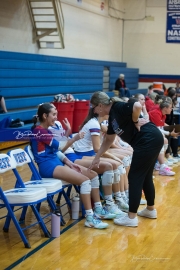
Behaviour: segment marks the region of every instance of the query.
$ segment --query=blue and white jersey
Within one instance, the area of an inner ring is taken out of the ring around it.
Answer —
[[[95,135],[100,136],[100,125],[97,119],[96,118],[92,118],[85,124],[81,130],[81,132],[84,132],[85,134],[84,138],[75,142],[74,145],[74,150],[78,152],[86,152],[91,151],[93,150],[93,146],[91,136]]]
[[[52,133],[56,135],[56,131],[57,131],[57,135],[58,135],[58,131],[64,131],[61,133],[65,134],[65,130],[64,130],[62,125],[60,121],[55,121],[55,126],[52,126],[48,128],[52,131]],[[72,147],[70,147],[63,153],[65,154],[74,153],[74,151]],[[53,132],[54,129],[55,132]]]
[[[59,146],[60,145],[58,141],[54,139],[51,132],[46,129],[42,128],[41,126],[37,126],[33,131],[34,134],[38,134],[37,139],[33,139],[31,142],[32,151],[34,155],[35,160],[37,164],[51,159],[56,158],[56,151],[58,150]]]

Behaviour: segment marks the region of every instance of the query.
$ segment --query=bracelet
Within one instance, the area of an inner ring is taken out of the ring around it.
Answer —
[[[138,120],[134,122],[133,120],[133,123],[136,124],[139,122],[139,118]]]

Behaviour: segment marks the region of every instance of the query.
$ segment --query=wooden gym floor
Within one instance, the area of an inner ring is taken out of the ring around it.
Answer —
[[[156,189],[156,208],[158,212],[158,220],[152,220],[139,217],[139,226],[136,228],[131,228],[114,225],[112,221],[107,221],[109,224],[109,228],[105,230],[92,229],[84,227],[84,219],[80,219],[76,221],[71,221],[68,211],[67,206],[63,206],[64,217],[67,223],[65,227],[61,227],[61,237],[53,239],[44,238],[39,226],[33,227],[27,231],[27,237],[31,245],[31,249],[26,249],[23,244],[12,222],[8,233],[4,233],[2,229],[5,219],[3,217],[6,213],[4,209],[0,209],[0,269],[20,269],[27,270],[31,269],[44,270],[70,270],[91,269],[96,270],[100,269],[113,270],[137,270],[142,269],[149,270],[154,269],[163,270],[180,269],[180,256],[179,254],[180,246],[180,162],[172,167],[176,173],[175,177],[159,176],[157,171],[154,173],[155,177],[154,181]],[[8,172],[4,177],[0,179],[3,189],[8,189],[14,186],[15,179],[12,172]],[[25,181],[29,180],[30,176],[25,165],[20,173]],[[49,213],[49,208],[47,203],[44,203],[40,212]],[[34,218],[30,210],[27,216],[27,223]],[[50,231],[50,217],[45,223]],[[18,217],[21,211],[17,211]]]

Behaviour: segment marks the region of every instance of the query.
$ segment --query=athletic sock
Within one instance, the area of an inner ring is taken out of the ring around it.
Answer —
[[[85,210],[87,216],[90,215],[92,216],[93,214],[93,210],[91,209],[87,210]]]

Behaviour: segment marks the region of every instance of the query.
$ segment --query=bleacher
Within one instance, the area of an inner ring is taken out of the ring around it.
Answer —
[[[33,115],[36,114],[37,109],[37,105],[43,102],[51,102],[56,94],[64,94],[68,93],[73,94],[75,98],[88,100],[95,91],[100,91],[105,90],[109,96],[113,96],[114,84],[120,73],[125,74],[126,81],[128,86],[131,90],[131,92],[138,91],[138,69],[127,68],[126,63],[116,62],[80,59],[31,54],[0,51],[0,94],[4,96],[6,101],[6,105],[8,110],[8,114],[0,114],[0,121],[6,116],[9,116],[13,119],[19,118],[26,123],[31,120]]]

